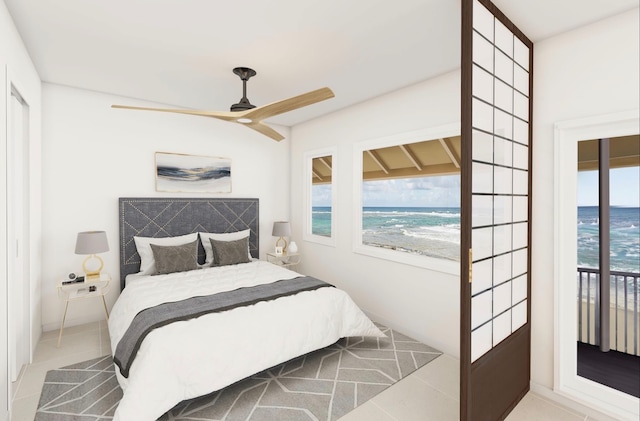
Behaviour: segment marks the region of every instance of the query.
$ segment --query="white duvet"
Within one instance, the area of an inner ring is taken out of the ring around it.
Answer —
[[[382,332],[373,324],[344,291],[334,288],[322,288],[290,296],[171,324],[153,331],[144,340],[131,367],[128,379],[121,376],[116,365],[116,374],[124,395],[115,413],[114,421],[154,421],[180,401],[210,393],[263,370],[309,352],[330,345],[342,337],[355,336],[385,336]],[[166,302],[182,300],[194,296],[205,295],[297,277],[297,273],[263,261],[255,261],[248,263],[173,274],[143,277],[128,283],[113,308],[109,320],[112,354],[136,314],[145,308]]]

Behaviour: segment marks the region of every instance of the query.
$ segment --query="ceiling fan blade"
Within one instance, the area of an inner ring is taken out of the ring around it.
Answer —
[[[229,121],[231,120],[234,121],[243,116],[247,112],[226,112],[208,111],[200,110],[178,109],[151,108],[147,107],[140,107],[120,105],[112,105],[112,108],[126,109],[139,110],[154,111],[176,113],[210,117],[224,120]]]
[[[280,141],[284,139],[284,136],[265,124],[261,122],[251,122],[253,123],[244,124],[245,126],[254,130],[276,141]]]
[[[287,112],[323,101],[334,97],[334,93],[326,87],[303,94],[259,107],[243,111],[225,112],[199,110],[140,107],[121,105],[112,105],[112,108],[165,112],[209,117],[229,121],[236,122],[246,126],[274,140],[279,141],[283,140],[284,136],[262,122],[261,120]]]
[[[248,110],[244,117],[252,119],[254,121],[260,121],[267,118],[320,102],[334,97],[335,96],[331,89],[326,87],[283,100]]]

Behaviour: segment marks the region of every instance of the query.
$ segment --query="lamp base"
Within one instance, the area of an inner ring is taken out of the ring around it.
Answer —
[[[100,272],[94,272],[90,273],[85,273],[85,282],[94,282],[100,280],[100,276],[101,276]]]
[[[280,238],[276,241],[275,247],[276,246],[277,248],[282,241],[284,244],[283,249],[283,253],[286,253],[288,244],[286,240],[282,237],[278,237]]]
[[[103,269],[104,263],[102,259],[98,255],[92,254],[87,257],[83,262],[82,267],[85,274],[85,281],[94,281],[99,280],[101,271]],[[99,267],[96,269],[87,269],[87,262],[93,258],[97,259],[99,263]]]

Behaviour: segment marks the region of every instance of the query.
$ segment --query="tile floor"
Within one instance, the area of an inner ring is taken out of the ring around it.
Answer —
[[[360,406],[340,420],[345,421],[453,421],[458,420],[459,412],[458,360],[447,355],[443,355]],[[18,379],[13,385],[13,400],[12,421],[33,421],[46,371],[97,357],[110,353],[110,344],[106,321],[65,328],[60,348],[57,347],[58,330],[44,333],[36,349],[33,363],[23,369]],[[508,417],[507,421],[531,421],[535,420],[554,421],[588,421],[592,419],[529,392]]]

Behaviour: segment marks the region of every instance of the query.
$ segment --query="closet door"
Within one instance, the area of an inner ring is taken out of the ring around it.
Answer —
[[[461,420],[503,420],[529,389],[530,371],[530,288],[531,138],[532,44],[489,0],[462,0],[462,187],[461,256]]]

